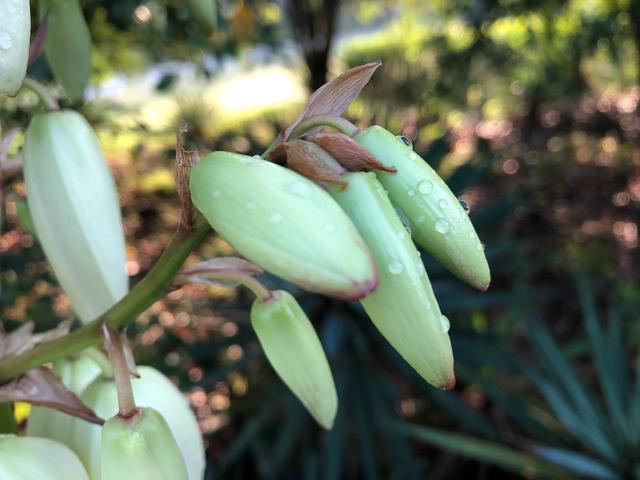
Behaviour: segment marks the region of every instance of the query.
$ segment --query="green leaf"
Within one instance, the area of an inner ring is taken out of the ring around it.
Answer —
[[[512,449],[491,441],[477,439],[469,436],[451,433],[426,427],[418,426],[403,422],[392,421],[387,424],[387,428],[394,431],[447,450],[451,452],[483,462],[491,463],[511,472],[529,477],[535,475],[566,480],[574,478],[579,478],[567,470],[537,458],[532,455]]]
[[[533,448],[535,454],[539,457],[548,461],[564,467],[582,476],[590,478],[605,480],[617,480],[621,476],[614,470],[592,458],[572,451],[561,449],[541,446]]]

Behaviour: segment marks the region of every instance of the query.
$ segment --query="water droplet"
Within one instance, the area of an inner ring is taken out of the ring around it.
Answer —
[[[9,49],[13,46],[13,42],[11,37],[8,33],[4,32],[0,32],[0,49],[4,50],[8,50]]]
[[[334,233],[337,229],[337,228],[334,224],[330,223],[327,223],[323,228],[323,230],[327,233]]]
[[[397,234],[399,239],[402,240],[406,237],[406,230],[401,230],[397,232]]]
[[[469,214],[470,212],[470,206],[466,201],[462,200],[459,201],[462,208],[465,212],[465,213]]]
[[[413,145],[411,140],[405,136],[399,135],[397,137],[406,147],[413,148]]]
[[[247,208],[251,210],[257,208],[257,204],[253,202],[248,202],[247,204]]]
[[[424,195],[428,195],[433,189],[433,184],[431,181],[427,180],[423,180],[418,183],[417,187],[419,192]]]
[[[300,197],[305,198],[309,198],[313,194],[312,187],[308,183],[299,181],[290,184],[285,187],[290,192]]]
[[[445,234],[449,231],[449,223],[443,218],[439,218],[435,223],[435,228],[438,233]]]
[[[448,204],[446,200],[444,199],[440,199],[438,203],[438,204],[441,209],[445,209],[446,208]]]
[[[485,245],[482,243],[478,243],[476,247],[477,250],[479,251],[483,251],[485,249]]]
[[[448,318],[444,315],[440,315],[439,318],[439,322],[444,333],[448,333],[448,332],[450,328],[450,322]]]
[[[474,231],[472,231],[468,233],[468,238],[471,239],[475,239],[476,237],[476,235]]]
[[[275,223],[279,223],[283,219],[283,215],[281,213],[277,212],[276,212],[272,214],[270,218],[271,222]]]
[[[409,159],[413,161],[417,161],[419,157],[418,156],[415,152],[411,152],[409,156]]]
[[[423,215],[416,217],[416,222],[419,223],[423,223],[425,219],[425,216],[421,216]]]
[[[415,189],[408,189],[407,192],[408,195],[412,197],[413,195],[414,197],[416,193]]]
[[[221,196],[221,192],[219,190],[215,190],[214,192],[213,190],[213,197],[215,198],[219,198]]]
[[[388,268],[389,272],[394,275],[399,275],[403,270],[403,264],[397,260],[393,260],[389,263]]]

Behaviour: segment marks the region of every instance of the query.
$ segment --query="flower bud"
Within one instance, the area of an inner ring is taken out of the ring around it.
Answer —
[[[128,278],[125,268],[125,246],[119,202],[113,178],[94,133],[86,120],[78,113],[70,110],[36,115],[27,129],[24,150],[24,173],[27,189],[27,200],[38,238],[57,278],[82,322],[88,322],[98,317],[128,292]]]
[[[189,5],[191,10],[192,16],[196,18],[201,25],[209,30],[214,30],[217,26],[217,15],[216,0],[189,0]]]
[[[91,40],[89,31],[78,0],[39,0],[39,12],[41,19],[48,11],[48,29],[45,44],[45,55],[56,80],[63,87],[68,98],[74,101],[79,101],[83,99],[85,90],[88,84],[91,70]]]
[[[178,446],[167,423],[160,413],[153,409],[147,407],[138,409],[132,415],[125,418],[117,415],[106,421],[102,428],[101,441],[101,480],[120,480],[124,479],[137,480],[187,480],[186,467]]]
[[[354,299],[362,297],[374,289],[377,284],[377,273],[368,249],[350,220],[330,196],[311,181],[292,171],[257,157],[251,157],[225,152],[214,152],[201,161],[193,168],[190,178],[190,188],[194,204],[216,230],[243,256],[270,272],[310,290],[342,298]]]
[[[2,21],[2,27],[0,31],[0,94],[15,95],[20,88],[25,77],[29,55],[30,15],[29,0],[3,0],[0,4],[0,17]]]
[[[151,407],[159,412],[168,424],[180,450],[186,466],[189,480],[201,480],[204,474],[205,462],[203,440],[195,417],[189,406],[187,399],[169,379],[157,370],[147,366],[139,366],[138,371],[140,378],[132,380],[133,393],[138,405]],[[100,478],[101,466],[100,456],[101,448],[101,427],[73,417],[71,424],[68,444],[77,454],[92,478]],[[112,379],[100,378],[87,387],[80,398],[102,418],[109,418],[118,412],[118,406],[116,386]]]
[[[273,297],[267,300],[255,300],[251,310],[251,322],[266,355],[277,374],[299,399],[319,424],[327,430],[332,427],[337,411],[337,394],[329,365],[320,341],[310,321],[293,296],[285,291],[279,290],[272,293]]]
[[[401,140],[383,128],[376,125],[354,136],[354,140],[367,148],[375,157],[386,165],[396,167],[398,171],[394,174],[377,172],[378,178],[389,194],[391,201],[401,209],[409,219],[414,240],[454,274],[464,281],[481,290],[486,290],[490,282],[490,274],[483,247],[467,214],[456,197],[432,168]]]
[[[66,446],[51,439],[31,437],[21,437],[14,435],[0,435],[0,479],[5,480],[27,480],[31,479],[44,480],[88,480],[89,478],[81,463],[74,453]]]
[[[373,173],[351,173],[344,176],[349,184],[344,191],[334,190],[330,192],[354,222],[370,248],[380,272],[379,287],[360,301],[377,328],[390,343],[413,368],[432,385],[442,388],[452,388],[455,382],[451,344],[448,336],[449,322],[441,313],[419,254],[383,189]]]

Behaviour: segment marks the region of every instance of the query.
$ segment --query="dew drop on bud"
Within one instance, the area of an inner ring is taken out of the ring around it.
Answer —
[[[415,196],[416,192],[415,190],[410,188],[410,189],[407,190],[407,193],[410,197]]]
[[[411,140],[405,136],[399,135],[396,137],[406,146],[410,148],[413,148],[413,145]]]
[[[13,42],[11,37],[8,33],[0,31],[0,49],[4,50],[8,50],[13,46]]]
[[[440,315],[439,318],[439,322],[444,333],[448,333],[448,332],[450,328],[450,322],[448,318],[444,315]]]
[[[477,250],[479,251],[483,251],[485,249],[485,245],[482,243],[478,243],[476,247]]]
[[[440,199],[442,200],[439,200],[438,204],[441,209],[445,209],[447,206],[447,201],[444,199]]]
[[[305,198],[309,198],[313,193],[311,188],[309,184],[302,182],[295,182],[290,184],[285,187],[288,191],[300,197]]]
[[[411,152],[409,156],[410,160],[414,161],[418,160],[418,156],[415,152]]]
[[[406,229],[405,231],[404,229],[397,232],[398,238],[401,240],[405,238],[406,236]]]
[[[215,190],[213,193],[213,197],[215,198],[219,198],[221,196],[221,192],[219,190]]]
[[[418,216],[416,220],[417,223],[423,223],[425,219],[425,216],[421,215],[422,216]]]
[[[469,214],[470,212],[470,206],[466,201],[462,200],[459,201],[461,206],[465,212],[465,213]]]
[[[443,218],[439,218],[435,223],[435,228],[438,233],[444,234],[448,233],[449,229],[449,223]]]
[[[283,215],[281,213],[277,212],[276,212],[272,214],[270,218],[271,222],[275,223],[279,223],[283,219]]]
[[[398,275],[403,271],[403,267],[402,263],[396,260],[393,260],[389,263],[388,268],[389,272],[394,275]]]
[[[418,183],[417,188],[419,192],[423,195],[428,195],[433,189],[433,183],[429,180],[423,180]]]

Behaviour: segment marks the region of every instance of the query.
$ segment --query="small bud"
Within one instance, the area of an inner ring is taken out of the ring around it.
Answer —
[[[370,248],[380,272],[380,279],[378,289],[361,300],[362,305],[379,331],[412,367],[431,384],[440,388],[452,388],[455,383],[453,367],[453,356],[448,331],[448,322],[441,313],[419,254],[381,185],[373,173],[350,173],[344,176],[350,185],[343,191],[333,190],[332,194],[354,222]]]
[[[117,415],[107,420],[102,428],[101,441],[101,480],[120,480],[124,479],[135,480],[188,480],[187,471],[178,446],[167,423],[160,413],[153,409],[147,407],[138,409],[132,415],[125,418]]]
[[[348,170],[354,172],[360,171],[381,170],[391,173],[397,172],[395,168],[387,166],[378,160],[365,148],[360,145],[350,137],[340,132],[323,132],[307,137],[308,140],[320,146],[334,158],[344,167]]]
[[[128,278],[125,268],[125,246],[119,202],[113,178],[96,137],[88,122],[78,113],[70,110],[36,115],[27,129],[24,150],[24,173],[27,189],[27,200],[38,238],[57,278],[82,322],[86,323],[98,317],[124,296],[128,290]]]
[[[25,480],[29,479],[48,480],[90,480],[80,461],[70,449],[61,443],[46,438],[26,437],[19,437],[15,435],[0,435],[0,479],[5,480]]]
[[[29,0],[3,0],[0,4],[0,16],[2,23],[0,30],[0,94],[16,95],[21,86],[26,73],[29,54],[30,16]]]
[[[275,371],[293,392],[322,427],[329,430],[332,426],[337,412],[337,395],[330,368],[320,341],[310,321],[293,296],[285,291],[279,290],[274,292],[272,298],[264,301],[255,300],[251,310],[251,321],[265,353]]]
[[[41,19],[48,11],[48,30],[45,45],[45,55],[56,79],[64,89],[67,96],[73,101],[79,101],[83,99],[85,90],[88,86],[91,69],[91,37],[78,0],[39,0],[39,12]]]
[[[285,158],[288,167],[292,170],[313,181],[329,185],[338,185],[342,187],[346,186],[346,182],[339,176],[346,171],[331,155],[317,145],[313,143],[303,140],[291,140],[291,141],[280,144],[269,154],[270,158],[276,159]]]
[[[190,178],[191,193],[195,206],[207,219],[214,229],[242,255],[266,270],[312,291],[342,298],[357,299],[372,291],[377,286],[377,273],[368,249],[352,223],[342,210],[326,192],[309,180],[285,168],[257,157],[252,157],[224,152],[214,152],[201,161],[193,168]]]
[[[186,466],[189,480],[201,480],[204,474],[205,464],[203,439],[195,417],[189,406],[188,401],[179,389],[164,375],[151,367],[138,366],[140,378],[131,380],[134,395],[137,404],[157,410],[167,422],[177,443]],[[101,466],[100,456],[101,448],[101,427],[97,426],[76,418],[72,418],[66,442],[79,457],[92,478],[100,478]],[[109,418],[118,412],[118,402],[115,382],[111,379],[99,378],[86,388],[80,398],[102,418]]]
[[[394,135],[383,128],[375,126],[355,135],[354,139],[369,150],[378,160],[399,170],[395,175],[377,171],[378,178],[388,192],[391,201],[403,211],[411,223],[412,236],[417,243],[430,253],[450,271],[464,281],[481,290],[486,290],[490,282],[490,273],[482,245],[468,216],[453,193],[435,171],[408,146]]]

